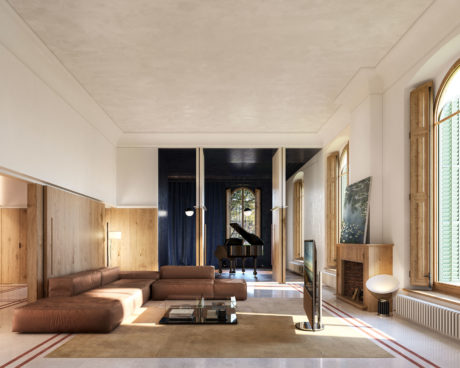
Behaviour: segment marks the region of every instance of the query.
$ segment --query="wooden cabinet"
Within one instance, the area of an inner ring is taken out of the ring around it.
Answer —
[[[339,243],[337,246],[337,298],[345,301],[359,308],[373,312],[377,311],[377,299],[367,290],[366,285],[367,280],[375,275],[384,274],[393,275],[393,244],[355,244]],[[344,266],[346,261],[362,264],[362,286],[363,296],[362,301],[354,300],[347,295],[347,290],[345,290],[345,285],[348,284],[347,279],[347,273]]]

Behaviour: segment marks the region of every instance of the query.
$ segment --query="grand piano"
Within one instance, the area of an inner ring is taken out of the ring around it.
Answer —
[[[264,242],[256,235],[248,232],[237,223],[231,223],[230,226],[241,235],[243,239],[239,238],[232,238],[226,239],[225,244],[221,245],[216,248],[215,255],[219,261],[219,273],[222,273],[222,260],[226,258],[230,260],[230,273],[235,273],[236,258],[242,258],[242,272],[245,272],[245,262],[246,258],[253,258],[254,269],[253,274],[257,275],[257,256],[263,256],[264,252]],[[249,244],[243,244],[245,239]]]

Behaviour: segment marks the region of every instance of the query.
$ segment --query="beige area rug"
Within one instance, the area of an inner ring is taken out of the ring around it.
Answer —
[[[133,320],[120,326],[110,334],[79,334],[52,352],[46,357],[59,358],[135,358],[228,358],[388,358],[393,356],[362,335],[356,328],[346,325],[341,319],[324,314],[325,330],[318,332],[303,332],[295,329],[294,323],[305,319],[300,298],[285,299],[265,298],[253,298],[238,304],[238,325],[157,325],[167,307],[164,302],[148,302]]]

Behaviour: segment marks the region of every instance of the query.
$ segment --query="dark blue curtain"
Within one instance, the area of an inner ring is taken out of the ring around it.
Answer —
[[[195,265],[196,256],[195,252],[195,215],[189,217],[185,215],[185,209],[189,207],[193,209],[196,199],[196,186],[195,182],[180,182],[168,181],[168,236],[167,251],[168,257],[167,264],[172,265]]]
[[[214,252],[217,246],[224,245],[226,234],[226,189],[227,185],[222,182],[212,182],[206,181],[205,186],[205,203],[207,210],[205,215],[206,227],[206,258],[207,256],[206,264],[211,265],[218,266],[217,258],[214,256]]]

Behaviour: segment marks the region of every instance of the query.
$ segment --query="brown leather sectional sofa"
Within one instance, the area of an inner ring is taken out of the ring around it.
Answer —
[[[15,309],[13,316],[13,332],[45,333],[56,332],[110,332],[137,309],[150,299],[158,300],[173,299],[194,299],[201,296],[215,299],[235,296],[239,300],[245,300],[247,296],[247,286],[244,280],[215,279],[215,271],[213,266],[162,266],[160,272],[152,271],[120,271],[118,267],[98,269],[49,279],[48,292],[48,297]]]

